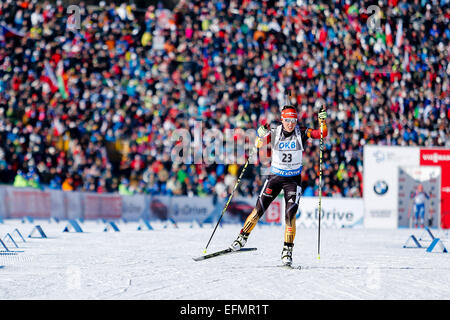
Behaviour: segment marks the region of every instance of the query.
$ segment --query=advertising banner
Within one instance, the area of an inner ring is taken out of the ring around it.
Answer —
[[[50,213],[51,217],[59,219],[67,219],[66,214],[65,205],[66,199],[65,195],[68,193],[61,190],[50,190],[46,191],[50,194]]]
[[[441,192],[440,197],[441,227],[446,229],[450,228],[450,149],[438,148],[422,148],[420,151],[420,166],[439,166],[441,169]]]
[[[397,228],[398,224],[398,166],[418,166],[420,150],[418,147],[406,147],[368,145],[364,147],[364,169],[363,180],[364,186],[363,190],[364,208],[364,225],[369,228]]]
[[[235,223],[241,223],[245,222],[245,220],[255,207],[257,202],[258,197],[237,197],[231,201],[224,217],[224,222]],[[282,214],[284,211],[284,199],[282,195],[280,195],[275,199],[274,199],[263,215],[260,220],[263,223],[271,223],[280,224],[282,221]],[[218,209],[222,210],[225,203],[222,203]]]
[[[128,221],[138,221],[139,219],[148,215],[149,209],[147,203],[148,202],[146,198],[149,198],[149,196],[143,195],[121,195],[122,201],[122,218]]]
[[[0,186],[0,218],[4,218],[3,219],[7,217],[7,210],[6,206],[7,202],[5,201],[6,199],[7,194],[6,193],[6,187]]]
[[[269,223],[281,224],[284,218],[283,218],[285,207],[285,203],[284,198],[282,198],[278,197],[278,198],[274,200],[266,211],[262,219],[263,219],[264,222]]]
[[[364,203],[362,198],[352,199],[354,198],[334,198],[326,197],[322,199],[321,227],[330,228],[340,228],[361,227],[363,226],[364,208]],[[297,227],[302,228],[314,228],[318,227],[319,210],[318,207],[318,197],[303,197],[300,201],[300,207],[296,219]]]
[[[76,192],[64,192],[64,211],[67,219],[79,219],[83,218],[83,198],[82,193]]]
[[[256,205],[257,197],[234,197],[228,206],[226,211],[223,216],[221,221],[225,223],[244,223],[245,220],[252,211]],[[284,207],[284,200],[282,196],[278,196],[271,204],[264,214],[260,221],[264,223],[281,223],[281,218]],[[222,198],[215,200],[211,196],[212,202],[208,213],[203,221],[208,223],[217,222],[229,198]]]
[[[83,193],[84,217],[86,219],[120,219],[122,214],[122,196],[115,194],[105,194],[87,193]]]
[[[213,197],[198,197],[194,198],[181,196],[182,197],[172,197],[170,204],[170,212],[169,217],[178,222],[191,222],[195,220],[199,222],[203,222],[208,216],[211,211],[214,207],[213,201]]]
[[[171,201],[172,197],[168,196],[151,196],[149,202],[148,212],[149,212],[148,218],[151,220],[166,220],[169,218]]]
[[[177,222],[191,222],[195,220],[201,223],[207,222],[215,223],[220,216],[228,198],[200,197],[179,197],[161,196],[104,194],[72,192],[66,192],[58,190],[46,190],[48,191],[22,189],[11,187],[0,188],[1,201],[0,212],[3,212],[3,217],[16,218],[27,216],[46,218],[53,217],[61,219],[117,219],[122,218],[128,221],[136,221],[143,217],[152,220],[166,220],[170,218]],[[363,208],[361,199],[343,199],[323,198],[323,208],[322,219],[324,227],[351,227],[361,224]],[[222,221],[226,223],[243,223],[255,206],[258,197],[236,197],[230,203]],[[298,225],[305,227],[313,227],[317,219],[318,198],[301,197],[300,207],[297,217]],[[261,223],[284,224],[284,198],[282,194],[274,200],[261,219]],[[23,203],[23,199],[27,199],[28,203]]]
[[[6,194],[8,210],[8,218],[22,218],[28,216],[36,218],[50,218],[51,214],[51,197],[49,192],[28,188],[7,188]]]

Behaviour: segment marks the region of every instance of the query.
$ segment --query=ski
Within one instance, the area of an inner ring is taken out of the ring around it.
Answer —
[[[298,270],[305,269],[308,268],[303,266],[297,265],[278,265],[278,267],[291,270]]]
[[[310,269],[312,268],[308,266],[296,265],[272,265],[268,266],[259,266],[255,268],[277,268],[291,270],[303,270]]]
[[[195,261],[200,261],[215,257],[232,253],[246,252],[251,251],[257,250],[257,248],[241,248],[240,250],[236,251],[234,251],[229,248],[223,250],[215,252],[202,256],[195,258],[192,259]]]

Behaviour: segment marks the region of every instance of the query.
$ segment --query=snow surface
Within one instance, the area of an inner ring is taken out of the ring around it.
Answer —
[[[195,299],[232,299],[297,299],[450,299],[450,253],[429,253],[424,249],[408,249],[402,247],[410,234],[415,234],[418,239],[424,231],[404,229],[390,230],[358,229],[322,229],[321,256],[317,260],[317,229],[298,229],[294,250],[294,264],[302,266],[302,270],[290,270],[279,267],[283,236],[284,226],[257,226],[250,237],[247,247],[258,247],[257,251],[238,253],[198,262],[193,261],[191,257],[200,256],[213,230],[211,225],[190,228],[190,223],[180,224],[178,229],[153,222],[154,231],[137,231],[138,222],[117,223],[120,232],[104,232],[105,224],[95,221],[88,221],[80,225],[84,233],[62,233],[67,222],[51,223],[45,220],[23,223],[19,220],[6,220],[0,226],[0,235],[2,239],[17,228],[25,238],[25,244],[16,234],[12,234],[19,247],[15,248],[11,242],[6,242],[10,249],[16,251],[15,255],[0,254],[0,299]],[[242,226],[235,224],[230,224],[218,229],[208,249],[208,253],[225,248],[233,241]],[[32,239],[27,237],[35,225],[41,225],[48,239]],[[432,230],[436,237],[442,237],[448,249],[450,242],[446,232],[439,230]],[[425,245],[431,241],[421,241]]]

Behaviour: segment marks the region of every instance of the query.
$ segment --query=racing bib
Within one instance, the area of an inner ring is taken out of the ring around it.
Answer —
[[[272,151],[271,172],[276,175],[281,176],[295,176],[300,174],[302,170],[302,158],[303,148],[300,130],[298,126],[295,127],[295,133],[286,138],[282,134],[282,124],[276,128],[275,137],[272,147]]]

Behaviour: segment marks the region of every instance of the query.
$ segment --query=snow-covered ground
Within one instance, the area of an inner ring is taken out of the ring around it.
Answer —
[[[300,270],[289,270],[279,267],[284,230],[282,226],[256,226],[246,247],[258,247],[257,251],[239,253],[198,262],[193,261],[192,257],[201,255],[212,231],[211,225],[191,228],[189,224],[181,224],[177,229],[153,223],[154,231],[137,231],[138,222],[118,223],[121,232],[103,232],[105,225],[96,221],[91,221],[80,224],[85,233],[63,233],[66,222],[52,223],[37,220],[32,223],[23,223],[19,220],[6,220],[0,226],[0,235],[2,239],[17,228],[25,238],[25,244],[14,232],[13,236],[20,248],[15,248],[11,242],[6,242],[10,249],[16,251],[15,255],[0,255],[0,299],[208,299],[269,299],[450,299],[450,254],[440,253],[429,253],[422,249],[407,249],[402,247],[409,235],[414,234],[419,238],[422,234],[422,230],[322,229],[321,257],[317,260],[317,230],[298,229],[294,250],[294,263],[304,268]],[[212,252],[227,247],[240,231],[241,225],[226,225],[217,231],[207,252]],[[31,239],[27,237],[36,224],[41,225],[48,239]],[[448,233],[434,229],[435,236],[441,236],[449,249]]]

